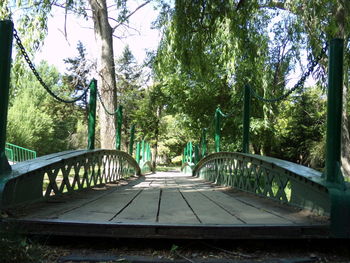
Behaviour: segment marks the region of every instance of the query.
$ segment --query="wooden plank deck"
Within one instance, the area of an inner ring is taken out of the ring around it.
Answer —
[[[15,227],[26,233],[58,235],[99,236],[138,238],[189,238],[193,239],[202,238],[229,239],[264,238],[329,238],[329,224],[326,219],[312,216],[308,213],[239,191],[234,191],[214,186],[202,180],[175,171],[154,174],[139,178],[108,185],[56,198],[48,202],[43,202],[10,212],[11,216],[1,223]]]

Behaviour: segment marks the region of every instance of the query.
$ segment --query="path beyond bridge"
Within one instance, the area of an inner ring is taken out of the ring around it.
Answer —
[[[240,191],[215,186],[202,180],[176,171],[170,172],[160,172],[151,175],[134,178],[87,189],[68,195],[59,196],[44,202],[40,202],[12,212],[12,216],[2,223],[14,226],[22,232],[36,234],[83,236],[98,236],[140,238],[189,238],[193,239],[204,238],[227,239],[266,238],[329,238],[329,222],[323,218],[313,216],[309,213]]]

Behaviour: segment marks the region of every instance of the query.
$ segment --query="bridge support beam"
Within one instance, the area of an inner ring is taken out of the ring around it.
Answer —
[[[95,136],[96,116],[96,106],[97,86],[97,80],[93,79],[90,84],[90,91],[89,106],[88,125],[88,149],[91,150],[95,149]]]
[[[249,141],[250,121],[250,108],[251,94],[250,87],[247,85],[245,85],[244,90],[244,101],[243,120],[243,145],[242,149],[243,153],[249,153]]]
[[[329,63],[328,90],[327,115],[326,160],[326,165],[325,174],[331,201],[331,229],[333,237],[342,238],[346,238],[350,237],[350,190],[346,188],[341,170],[341,131],[342,119],[343,103],[342,99],[343,95],[343,68],[344,46],[344,39],[333,39],[330,44]]]
[[[7,122],[8,106],[9,96],[10,76],[11,60],[12,50],[13,36],[14,26],[12,21],[7,20],[3,21],[0,21],[0,177],[2,173],[12,170],[9,164],[7,158],[5,154],[6,132]]]

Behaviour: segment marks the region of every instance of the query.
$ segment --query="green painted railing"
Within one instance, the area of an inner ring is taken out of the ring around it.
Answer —
[[[11,160],[9,161],[13,160],[13,155],[14,157],[13,150],[12,149],[5,147],[5,154],[8,160]]]
[[[31,159],[35,159],[37,156],[37,155],[36,151],[30,150],[23,147],[18,146],[10,143],[6,143],[5,152],[7,157],[9,161],[14,163],[26,161]]]
[[[268,157],[250,154],[227,152],[220,152],[211,154],[201,160],[195,167],[193,171],[193,175],[218,184],[228,186],[258,195],[276,200],[283,203],[310,210],[323,215],[329,215],[330,211],[330,200],[325,181],[321,173],[313,169],[286,161]]]
[[[139,165],[143,174],[146,173],[154,172],[154,166],[153,168],[152,158],[151,147],[149,143],[147,141],[143,140],[141,142],[137,142],[136,147],[136,158],[135,156],[136,161]]]
[[[141,170],[139,166],[133,158],[128,153],[115,150],[80,150],[76,151],[69,151],[48,155],[13,165],[12,170],[5,174],[0,179],[0,209],[11,207],[21,204],[30,203],[51,198],[55,196],[73,192],[103,184],[117,181],[119,179],[134,175],[141,175]]]

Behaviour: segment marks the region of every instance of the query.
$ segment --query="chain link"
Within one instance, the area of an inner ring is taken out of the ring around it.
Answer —
[[[222,112],[220,108],[218,108],[217,111],[222,117],[227,118],[231,117],[235,112],[233,112],[226,114]]]
[[[285,99],[291,94],[298,89],[302,88],[304,84],[305,81],[314,70],[314,69],[318,64],[322,57],[324,56],[328,49],[328,43],[327,41],[325,45],[322,49],[319,55],[313,60],[308,63],[308,69],[294,86],[294,87],[284,94],[278,97],[274,98],[265,98],[261,96],[251,87],[250,88],[252,95],[258,99],[258,100],[271,103],[280,101]]]
[[[113,116],[117,114],[118,113],[118,109],[114,112],[109,111],[106,107],[98,90],[97,91],[98,98],[103,108],[107,114]]]
[[[14,29],[14,37],[18,46],[19,47],[22,54],[28,65],[32,71],[36,78],[44,89],[53,97],[57,100],[64,103],[74,103],[80,100],[85,96],[86,96],[88,89],[89,91],[89,85],[88,87],[84,89],[83,93],[78,97],[74,99],[70,100],[68,100],[61,98],[57,95],[48,87],[39,74],[36,69],[34,65],[30,59],[27,52],[26,51],[20,38],[19,37],[16,29]]]

